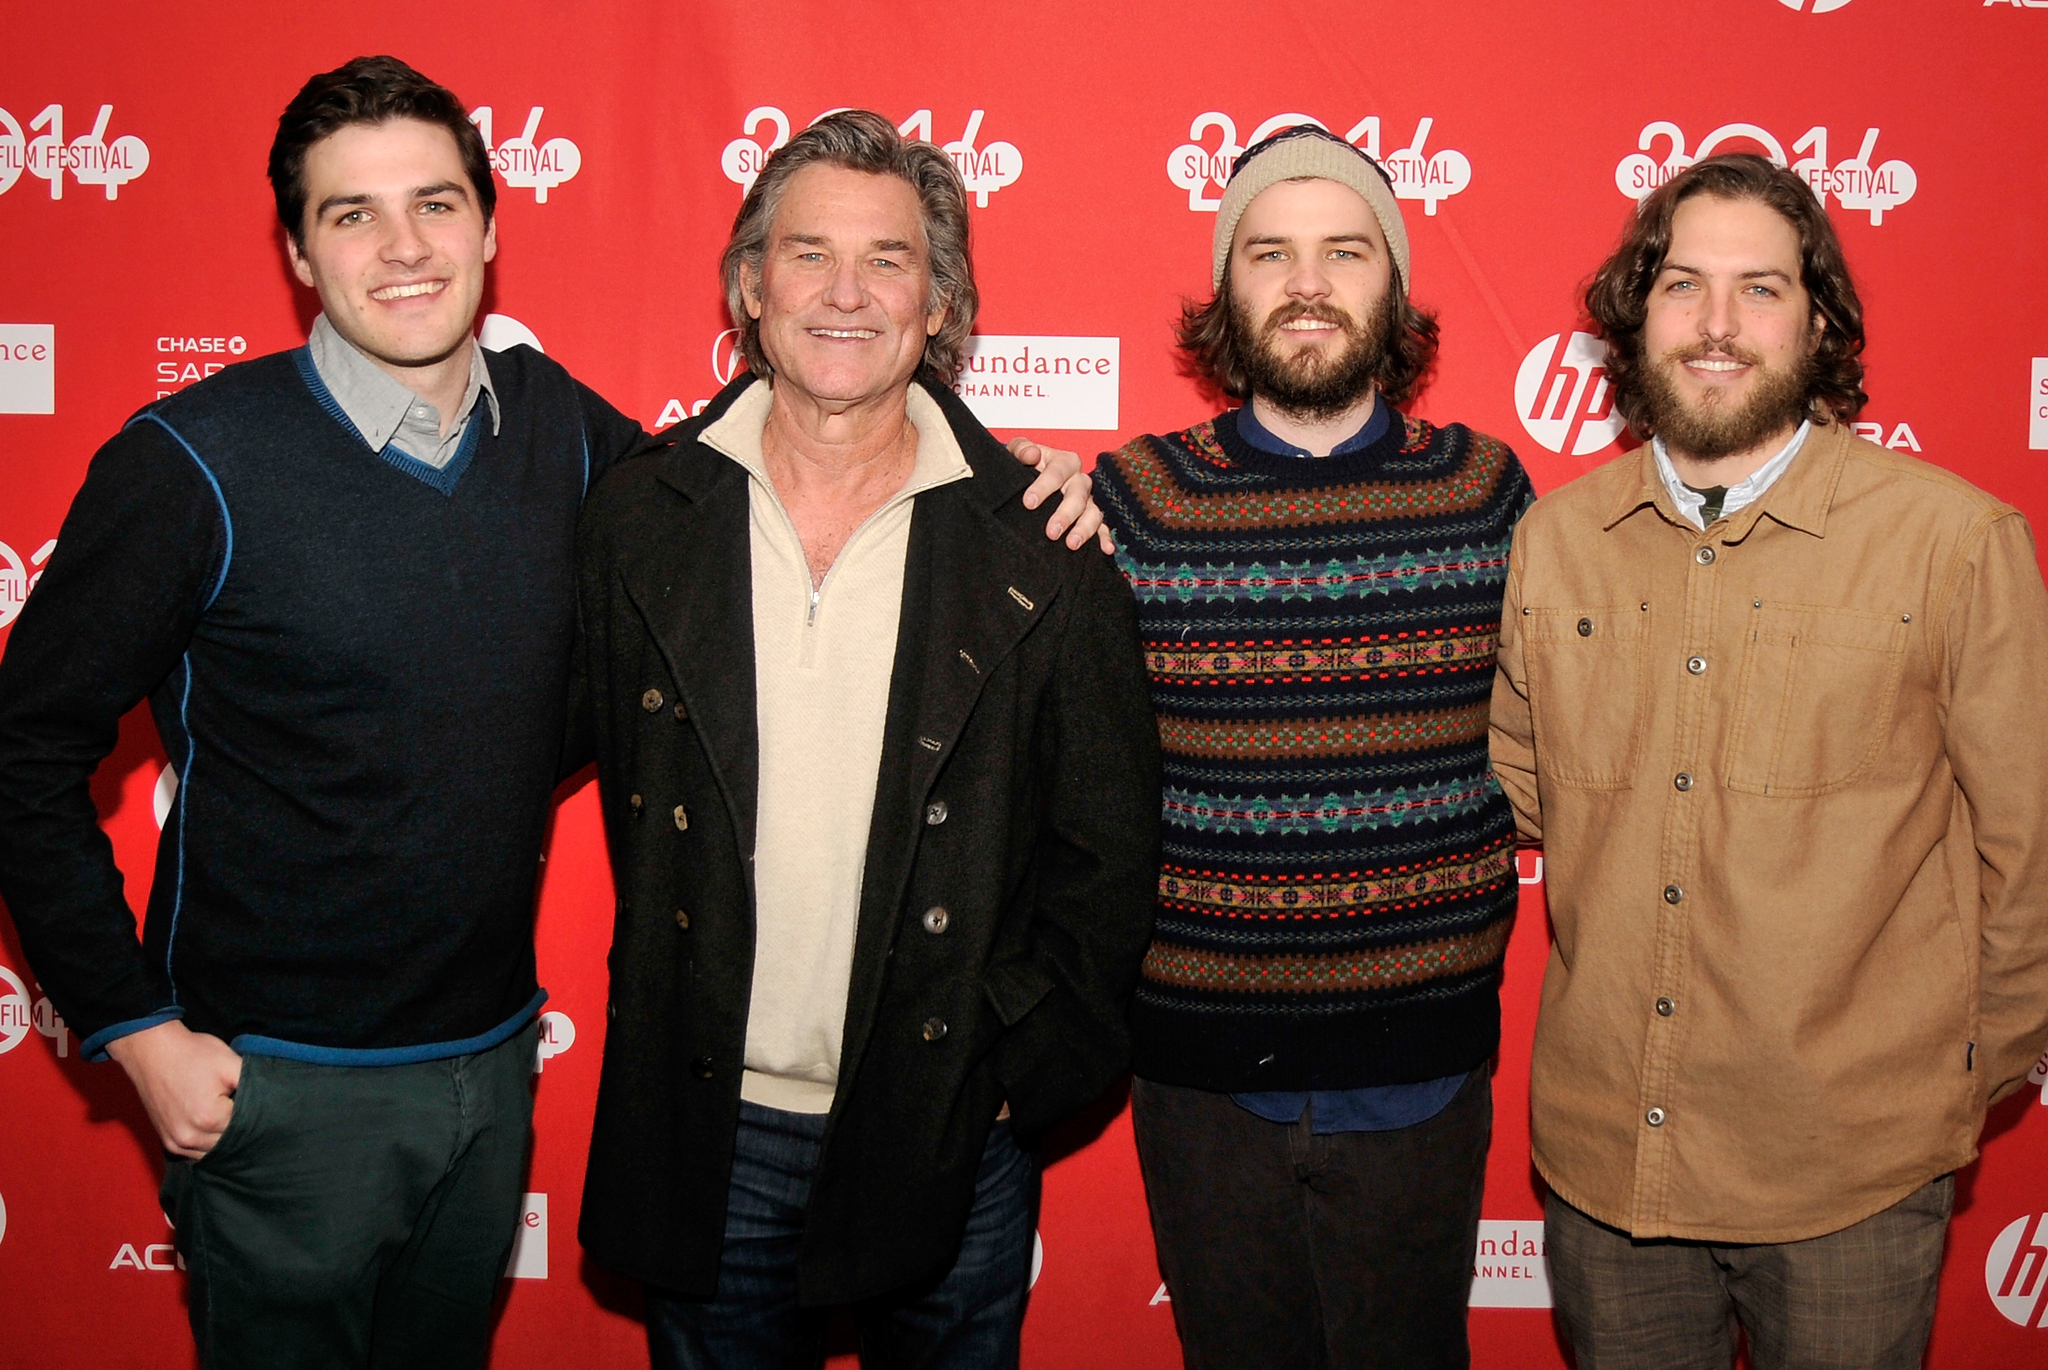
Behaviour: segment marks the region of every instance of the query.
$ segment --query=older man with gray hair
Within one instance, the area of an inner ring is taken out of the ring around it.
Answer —
[[[652,1358],[658,1367],[819,1365],[826,1306],[854,1304],[866,1365],[1014,1366],[1031,1255],[1038,1136],[1107,1089],[1129,1058],[1123,1012],[1149,935],[1158,855],[1160,769],[1131,594],[1109,558],[1050,542],[1021,501],[1029,477],[951,393],[977,309],[964,191],[948,157],[868,112],[824,118],[773,156],[742,204],[722,270],[749,370],[678,434],[673,450],[621,465],[590,497],[580,558],[581,656],[618,891],[608,1037],[580,1236],[596,1260],[646,1281]]]

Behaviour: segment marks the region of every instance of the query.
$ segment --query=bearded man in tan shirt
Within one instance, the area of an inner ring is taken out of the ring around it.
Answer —
[[[1834,231],[1803,179],[1758,157],[1732,154],[1691,166],[1651,196],[1587,291],[1587,308],[1608,341],[1617,406],[1648,444],[1537,502],[1514,539],[1492,716],[1492,758],[1527,839],[1545,845],[1554,940],[1543,987],[1531,1080],[1534,1162],[1549,1184],[1548,1248],[1559,1319],[1583,1370],[1731,1366],[1740,1324],[1756,1367],[1917,1367],[1929,1334],[1955,1170],[1972,1160],[1987,1105],[2017,1088],[2048,1037],[2048,601],[2025,519],[1949,472],[1857,440],[1848,426],[1862,405],[1862,312]]]

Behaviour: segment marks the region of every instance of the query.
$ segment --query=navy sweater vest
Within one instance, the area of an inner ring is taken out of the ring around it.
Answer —
[[[302,350],[243,363],[144,410],[99,454],[0,671],[0,876],[37,973],[87,1044],[172,1013],[247,1050],[341,1063],[388,1063],[480,1049],[512,1033],[539,1005],[532,936],[537,867],[561,751],[574,621],[572,558],[581,497],[603,467],[642,435],[540,353],[520,347],[488,358],[503,419],[497,436],[480,404],[458,456],[441,472],[394,450],[372,451],[326,392]],[[164,826],[139,960],[111,941],[89,854],[17,799],[24,754],[63,729],[45,695],[69,677],[91,698],[145,691],[179,785]],[[98,657],[97,666],[58,665],[65,651]],[[40,850],[53,867],[38,875],[22,869]]]

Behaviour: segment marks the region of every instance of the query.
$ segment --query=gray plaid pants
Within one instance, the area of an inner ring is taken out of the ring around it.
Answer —
[[[1781,1244],[1730,1245],[1678,1240],[1639,1240],[1596,1221],[1552,1194],[1546,1202],[1546,1239],[1558,1323],[1575,1350],[1579,1370],[1729,1370],[1735,1360],[1738,1324],[1747,1337],[1754,1370],[1918,1370],[1931,1332],[1946,1229],[1955,1195],[1953,1176],[1942,1176],[1879,1213],[1830,1235]]]

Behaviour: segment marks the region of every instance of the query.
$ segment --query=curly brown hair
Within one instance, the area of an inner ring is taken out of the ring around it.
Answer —
[[[1797,174],[1753,153],[1732,153],[1712,156],[1677,173],[1643,202],[1613,255],[1595,273],[1584,294],[1585,310],[1608,349],[1607,369],[1616,407],[1640,438],[1655,436],[1647,417],[1643,336],[1649,290],[1666,262],[1677,207],[1697,195],[1759,202],[1778,212],[1795,230],[1800,244],[1801,282],[1821,320],[1822,335],[1809,362],[1805,409],[1812,418],[1850,423],[1867,403],[1860,353],[1864,345],[1862,308],[1835,229],[1809,185]]]
[[[1205,303],[1184,299],[1175,338],[1191,372],[1209,381],[1231,399],[1246,401],[1251,396],[1245,357],[1252,340],[1243,336],[1229,297],[1230,281],[1227,273],[1222,287]],[[1412,398],[1435,364],[1439,345],[1439,326],[1433,313],[1413,305],[1397,272],[1389,283],[1395,299],[1396,322],[1381,365],[1372,380],[1389,405],[1398,405]]]

